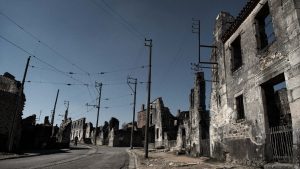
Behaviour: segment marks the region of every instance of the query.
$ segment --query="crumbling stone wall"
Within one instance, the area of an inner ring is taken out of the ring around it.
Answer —
[[[139,128],[141,128],[145,127],[146,121],[146,113],[145,106],[144,103],[141,107],[141,110],[136,114],[138,115],[137,120],[137,127]]]
[[[16,110],[16,105],[18,96],[17,96],[20,89],[20,82],[15,80],[13,75],[6,73],[5,74],[0,76],[0,151],[7,151],[8,149],[9,139],[9,135],[13,119],[14,114]],[[15,119],[13,145],[13,149],[16,150],[18,149],[20,145],[21,133],[21,127],[22,113],[25,102],[25,95],[23,94],[18,108],[19,112],[17,112]]]
[[[63,120],[59,128],[58,135],[57,133],[58,144],[59,142],[62,147],[69,147],[70,143],[71,132],[72,126],[72,121],[70,117],[69,119]]]
[[[204,72],[197,72],[195,75],[194,87],[191,91],[190,98],[190,103],[189,118],[190,122],[189,131],[189,137],[187,140],[189,147],[191,155],[195,156],[199,156],[201,154],[201,150],[200,143],[202,139],[202,135],[206,132],[208,133],[208,125],[205,129],[203,126],[204,122],[208,119],[204,119],[203,117],[209,118],[209,116],[204,116],[204,114],[208,112],[206,111],[205,98],[205,87]]]
[[[263,161],[267,161],[271,159],[268,135],[269,131],[269,121],[266,109],[266,92],[263,86],[283,74],[286,85],[288,97],[288,103],[292,118],[292,124],[294,129],[298,129],[300,125],[299,111],[300,105],[300,46],[299,8],[300,4],[298,0],[273,1],[269,0],[250,0],[240,15],[236,20],[229,13],[221,12],[216,19],[214,34],[215,40],[214,44],[217,48],[213,50],[211,60],[219,65],[212,70],[213,78],[216,82],[212,84],[211,103],[211,114],[212,112],[210,131],[212,157],[246,164],[261,165]],[[275,40],[263,49],[258,49],[257,30],[256,16],[266,3],[268,4],[275,36]],[[233,58],[232,49],[233,51],[232,43],[240,36],[241,51],[242,57],[242,66],[235,70],[232,70]],[[245,117],[242,119],[238,119],[236,98],[241,95],[243,96],[244,111]],[[243,151],[236,151],[239,147],[243,147]],[[296,140],[294,136],[294,144]]]

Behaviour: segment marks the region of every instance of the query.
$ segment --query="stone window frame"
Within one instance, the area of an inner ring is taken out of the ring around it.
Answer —
[[[267,1],[266,3],[262,5],[262,7],[258,12],[255,17],[254,21],[255,29],[255,33],[257,48],[258,52],[261,53],[266,52],[269,47],[272,44],[276,41],[276,37],[274,29],[273,20],[270,10],[270,7]],[[271,19],[266,23],[265,24],[266,19]],[[272,33],[267,34],[268,32],[269,31]],[[271,30],[266,30],[269,28]]]
[[[244,99],[244,95],[242,94],[238,94],[240,95],[235,96],[235,102],[236,118],[236,122],[240,122],[245,120],[246,119],[245,112]]]
[[[238,34],[237,38],[236,36],[235,38],[231,43],[229,48],[231,53],[231,71],[234,72],[236,71],[243,66],[243,56],[242,51],[241,38],[241,34]]]

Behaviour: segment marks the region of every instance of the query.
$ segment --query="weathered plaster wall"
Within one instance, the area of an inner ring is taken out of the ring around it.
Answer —
[[[217,16],[214,34],[217,49],[213,50],[212,61],[218,62],[218,68],[213,70],[213,79],[219,82],[212,84],[211,105],[211,111],[212,115],[210,131],[212,156],[218,158],[249,164],[254,163],[260,164],[263,160],[268,160],[268,147],[266,146],[268,129],[268,119],[264,104],[264,96],[262,86],[264,83],[277,76],[283,73],[286,82],[289,104],[292,117],[293,129],[300,128],[300,118],[299,113],[300,103],[300,70],[300,64],[299,17],[299,9],[294,8],[300,3],[293,0],[278,1],[274,0],[268,1],[272,18],[274,31],[276,39],[264,50],[260,52],[257,48],[255,21],[256,14],[263,8],[261,4],[265,4],[268,0],[261,0],[246,19],[242,23],[224,44],[220,38],[234,18],[227,13],[221,13]],[[230,44],[235,40],[237,36],[241,36],[242,66],[235,71],[231,71],[232,57]],[[239,122],[236,121],[237,117],[235,98],[241,94],[243,94],[244,103],[245,119]],[[235,148],[243,145],[248,145],[245,152],[241,152],[235,151]]]

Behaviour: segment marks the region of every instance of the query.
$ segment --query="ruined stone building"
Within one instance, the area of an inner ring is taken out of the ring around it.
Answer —
[[[109,129],[109,123],[106,121],[105,121],[103,126],[101,126],[96,129],[95,129],[91,132],[92,138],[92,142],[94,145],[94,139],[95,135],[94,132],[96,132],[97,145],[108,145],[108,141]]]
[[[7,151],[8,149],[9,139],[9,135],[15,111],[16,111],[16,106],[19,90],[21,90],[21,83],[18,81],[16,81],[14,76],[6,72],[4,75],[0,75],[0,151]],[[25,104],[25,96],[23,93],[22,96],[19,106],[18,111],[15,117],[14,130],[13,147],[15,150],[19,147],[20,143],[21,135],[21,126],[22,114],[23,108]]]
[[[119,129],[119,120],[115,118],[113,116],[109,122],[109,128],[108,141],[109,139],[108,145],[114,147],[129,147],[130,145],[131,135],[131,131],[132,123],[129,123],[123,126],[125,127],[121,129]],[[135,147],[141,147],[142,145],[142,130],[137,128],[135,122],[135,125],[133,133],[133,140],[132,145]]]
[[[209,144],[209,113],[206,109],[205,98],[205,87],[204,72],[197,72],[195,75],[194,86],[191,90],[189,98],[190,106],[189,111],[184,111],[182,112],[178,111],[176,118],[178,118],[176,122],[178,126],[176,149],[181,151],[185,151],[189,154],[195,156],[204,155],[209,156],[209,148],[208,150]]]
[[[64,119],[60,125],[57,135],[57,141],[60,145],[62,147],[69,147],[71,138],[72,121],[71,118],[68,118],[68,109],[66,109],[64,117]]]
[[[190,145],[189,141],[190,131],[190,124],[189,111],[181,111],[179,109],[176,116],[175,125],[178,126],[177,129],[176,148],[175,146],[176,151],[186,151],[189,145]]]
[[[85,122],[86,120],[85,116],[84,118],[81,118],[72,122],[71,133],[71,138],[70,138],[72,142],[74,140],[76,136],[78,137],[78,141],[80,142],[84,142],[85,136],[86,126]]]
[[[57,139],[58,143],[62,144],[60,145],[64,147],[69,147],[71,138],[72,121],[71,118],[65,118],[60,125],[59,130],[57,135]]]
[[[168,107],[165,107],[163,101],[161,97],[158,98],[151,102],[150,106],[149,123],[149,143],[154,145],[155,148],[166,147],[169,140],[176,140],[176,134],[177,130],[174,130],[174,124],[175,118],[171,113]],[[142,105],[142,109],[138,114],[138,126],[139,128],[143,128],[145,126],[146,122],[146,114],[147,110]]]
[[[291,162],[297,160],[293,153],[297,152],[297,146],[299,138],[300,114],[300,39],[300,4],[299,0],[250,0],[242,10],[239,15],[235,18],[228,13],[222,12],[217,16],[214,31],[214,44],[216,48],[212,50],[211,61],[217,63],[212,70],[212,77],[215,82],[212,84],[211,103],[211,107],[210,111],[211,115],[210,135],[211,153],[212,157],[245,164],[253,164],[260,165],[264,162],[278,161],[281,162]]]
[[[117,133],[119,129],[119,120],[117,118],[113,117],[112,117],[109,122],[109,128],[108,141],[109,139],[108,145],[111,146],[118,146],[119,142],[119,140],[117,136]]]

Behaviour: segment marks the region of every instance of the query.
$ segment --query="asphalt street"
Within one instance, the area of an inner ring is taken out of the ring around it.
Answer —
[[[117,148],[104,146],[96,147],[88,147],[83,145],[79,145],[79,146],[68,149],[64,149],[48,154],[44,154],[35,156],[19,158],[2,160],[0,162],[0,168],[3,169],[65,169],[123,169],[127,169],[129,164],[129,156],[125,148]]]

